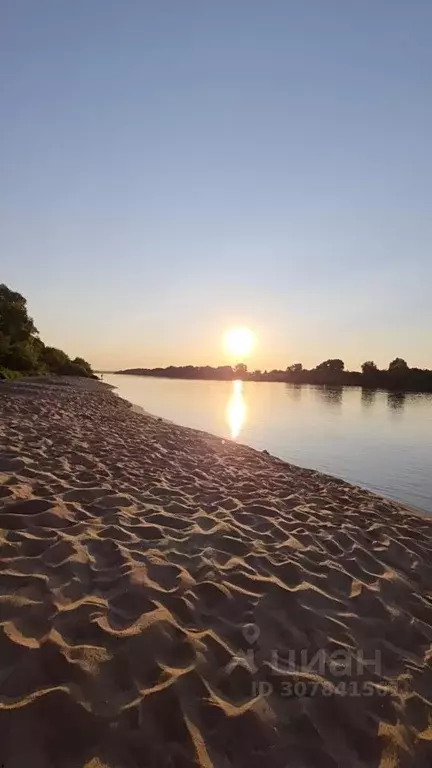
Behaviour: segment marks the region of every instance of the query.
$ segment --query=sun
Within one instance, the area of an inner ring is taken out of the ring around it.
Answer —
[[[249,328],[242,326],[244,327],[235,327],[228,330],[224,335],[224,347],[227,353],[233,358],[238,361],[243,360],[249,356],[253,348],[255,339],[252,332]]]

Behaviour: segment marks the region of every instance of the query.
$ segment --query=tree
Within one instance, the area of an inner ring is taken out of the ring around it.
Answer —
[[[90,364],[82,358],[77,357],[72,363],[66,353],[59,349],[45,346],[39,337],[37,329],[32,319],[28,316],[26,299],[17,292],[13,291],[4,284],[0,284],[0,367],[7,370],[2,374],[8,376],[16,372],[38,373],[49,372],[61,374],[92,376],[93,374]]]
[[[321,370],[335,372],[342,372],[344,369],[344,362],[340,359],[329,359],[317,365],[316,370]]]
[[[0,333],[9,339],[10,344],[24,341],[28,341],[31,337],[35,337],[38,333],[32,319],[28,316],[26,304],[26,299],[20,294],[9,289],[5,284],[0,284]]]
[[[247,374],[247,365],[243,363],[239,363],[235,365],[234,370],[234,374],[241,377]]]
[[[362,364],[361,368],[364,375],[370,375],[375,373],[379,370],[378,369],[376,365],[373,361],[367,361]]]
[[[288,372],[293,372],[295,373],[300,372],[303,370],[303,366],[302,363],[294,363],[290,365],[289,365],[286,370]]]
[[[404,359],[397,357],[389,363],[389,367],[388,368],[389,372],[396,373],[406,373],[409,369],[408,365]]]
[[[10,347],[10,338],[4,332],[0,331],[0,360],[3,360],[9,351]]]
[[[61,350],[54,347],[45,346],[41,352],[41,360],[48,370],[55,373],[60,373],[63,366],[70,362],[68,355]]]
[[[4,284],[0,284],[0,364],[10,369],[26,372],[31,371],[37,366],[38,358],[36,343],[38,333],[32,319],[28,316],[25,298],[20,294],[11,290]]]
[[[27,340],[16,341],[10,344],[7,354],[3,358],[2,362],[4,363],[5,367],[11,370],[25,372],[30,372],[37,371],[39,362],[37,347],[32,343],[33,339],[31,337]]]
[[[93,371],[90,364],[87,361],[80,357],[75,357],[72,361],[72,363],[85,371],[88,376],[93,375]]]
[[[90,369],[90,371],[73,361],[69,360],[61,366],[61,368],[56,372],[64,376],[76,376],[97,378]]]

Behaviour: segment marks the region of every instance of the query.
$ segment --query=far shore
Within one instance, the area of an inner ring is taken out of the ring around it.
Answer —
[[[242,369],[234,369],[230,366],[210,367],[183,366],[179,367],[171,366],[166,368],[142,369],[144,368],[109,371],[99,371],[99,373],[188,380],[230,381],[238,379],[254,382],[273,382],[286,383],[298,386],[305,384],[337,388],[346,387],[360,387],[364,389],[408,393],[432,393],[432,370],[408,369],[408,373],[401,373],[385,371],[378,371],[372,375],[354,371],[311,370],[287,371],[252,372]]]
[[[291,765],[372,768],[387,765],[427,768],[432,764],[432,564],[432,519],[333,477],[297,467],[253,449],[137,411],[104,384],[90,379],[57,379],[0,382],[0,765],[43,768],[79,766],[201,766],[205,768],[285,768],[288,757]]]

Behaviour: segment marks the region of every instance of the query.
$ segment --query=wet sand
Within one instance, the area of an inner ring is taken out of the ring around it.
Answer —
[[[431,766],[432,758],[432,520],[337,479],[290,465],[247,447],[139,413],[97,381],[0,383],[0,765],[6,768],[114,768],[212,766],[323,768],[373,766]]]

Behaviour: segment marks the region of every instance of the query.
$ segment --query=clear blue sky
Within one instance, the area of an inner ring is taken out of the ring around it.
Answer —
[[[330,356],[342,357],[351,368],[372,357],[381,366],[399,354],[415,365],[432,367],[432,90],[432,0],[2,0],[0,11],[0,176],[0,279],[25,295],[44,341],[88,358],[97,367],[225,362],[220,346],[221,332],[233,324],[249,324],[259,339],[250,367],[283,367],[297,359],[310,366]]]

